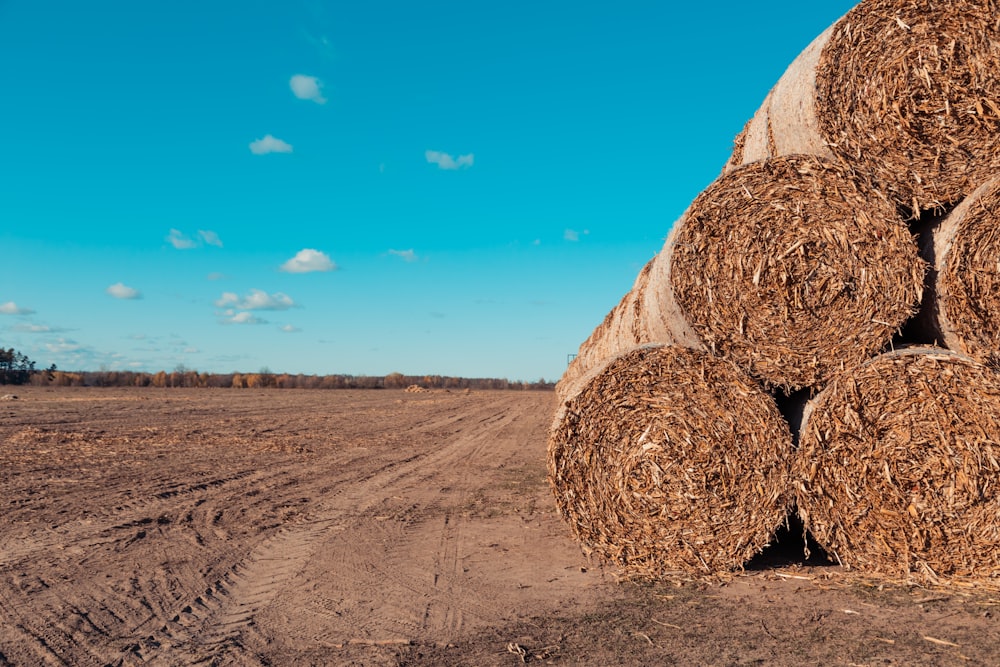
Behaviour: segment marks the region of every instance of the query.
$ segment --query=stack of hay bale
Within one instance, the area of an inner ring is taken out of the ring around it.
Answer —
[[[709,572],[738,569],[765,548],[793,511],[826,552],[845,566],[871,573],[929,577],[1000,577],[1000,276],[1000,150],[1000,8],[995,0],[864,0],[814,41],[789,68],[735,142],[734,152],[721,175],[695,199],[627,294],[583,344],[557,387],[560,403],[549,442],[549,475],[560,511],[584,546],[631,574],[656,575],[679,570]],[[798,418],[789,419],[777,407],[791,395],[811,398]]]

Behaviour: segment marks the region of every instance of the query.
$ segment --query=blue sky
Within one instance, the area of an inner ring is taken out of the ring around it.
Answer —
[[[257,371],[383,375],[393,373],[557,380],[568,358],[629,288],[642,265],[659,250],[674,220],[722,168],[736,135],[790,62],[812,39],[853,5],[847,2],[684,3],[509,0],[502,3],[290,0],[0,1],[0,344],[62,369]]]

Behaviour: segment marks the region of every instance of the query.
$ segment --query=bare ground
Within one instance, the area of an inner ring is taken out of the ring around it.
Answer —
[[[976,587],[935,590],[868,580],[831,565],[805,565],[775,549],[755,569],[723,581],[684,579],[654,584],[625,583],[583,555],[556,514],[545,478],[545,437],[556,399],[542,392],[455,392],[26,388],[0,404],[0,665],[519,665],[523,663],[574,665],[1000,665],[1000,594]]]

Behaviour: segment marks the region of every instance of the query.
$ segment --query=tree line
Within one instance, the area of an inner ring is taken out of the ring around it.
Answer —
[[[543,379],[533,382],[515,381],[493,378],[469,378],[435,375],[408,375],[393,373],[383,376],[360,376],[340,374],[320,375],[277,373],[264,369],[255,373],[210,373],[179,367],[172,371],[149,372],[106,370],[69,372],[57,370],[55,365],[42,371],[35,370],[35,363],[17,351],[0,349],[0,384],[29,384],[39,386],[142,387],[167,388],[226,388],[249,389],[267,388],[288,389],[404,389],[415,385],[425,389],[528,390],[553,390],[554,384]]]

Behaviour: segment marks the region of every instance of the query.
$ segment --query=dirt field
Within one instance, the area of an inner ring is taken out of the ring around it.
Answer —
[[[585,558],[556,514],[545,478],[545,437],[555,399],[552,393],[149,389],[6,388],[19,398],[0,402],[0,665],[234,664],[239,665],[598,665],[1000,665],[1000,594],[982,589],[936,590],[875,583],[828,565],[798,565],[774,550],[758,567],[727,582],[678,581],[649,585],[616,582],[614,573]]]

